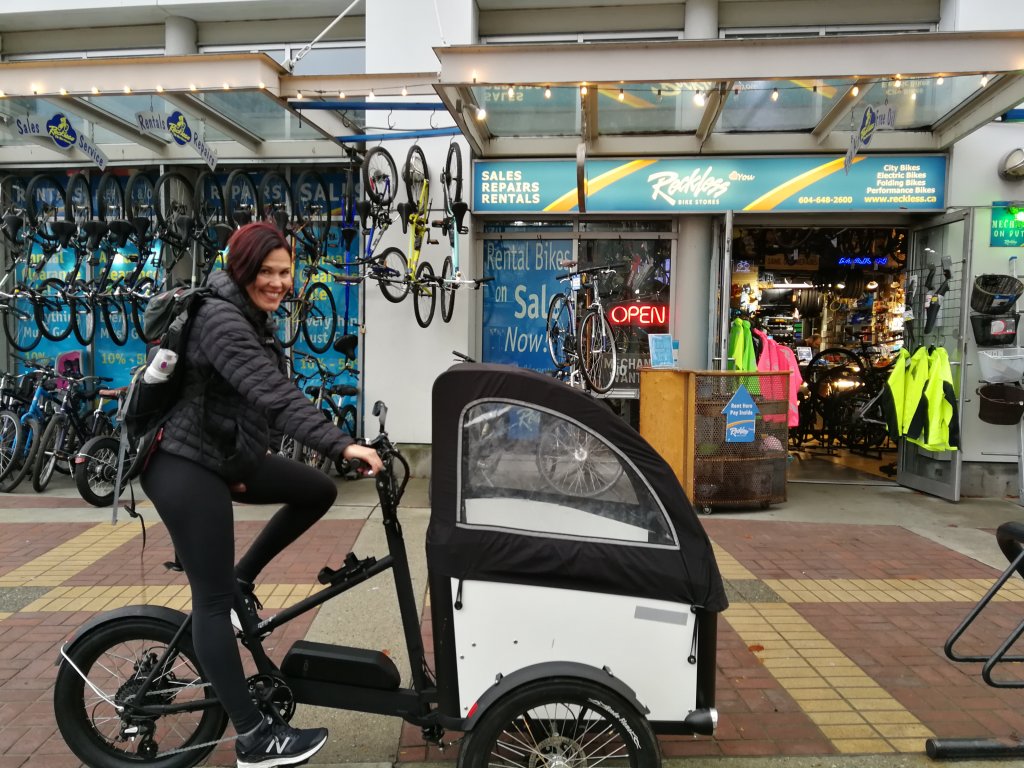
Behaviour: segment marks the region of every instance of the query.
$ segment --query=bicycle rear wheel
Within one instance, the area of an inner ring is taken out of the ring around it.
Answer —
[[[55,237],[46,225],[50,222],[66,220],[65,195],[65,189],[57,178],[48,174],[38,174],[31,179],[26,190],[26,210],[29,220],[40,236],[47,240],[56,241]]]
[[[161,238],[170,241],[165,244],[180,247],[189,243],[195,219],[194,203],[195,195],[192,185],[182,174],[175,172],[166,172],[159,177],[154,189],[154,196],[156,217],[161,231]]]
[[[580,326],[579,353],[580,367],[586,381],[595,392],[602,394],[610,390],[615,381],[617,361],[617,351],[611,327],[603,313],[596,310],[592,310],[584,316]]]
[[[39,421],[32,417],[22,423],[22,427],[19,444],[15,451],[15,463],[9,474],[0,483],[0,492],[13,492],[31,470],[34,464],[35,454],[39,446],[42,430],[42,426]]]
[[[436,306],[438,288],[434,271],[431,265],[424,261],[419,264],[412,287],[414,302],[414,313],[418,324],[423,328],[427,328],[432,321]]]
[[[150,299],[155,292],[154,280],[149,277],[142,277],[131,290],[130,298],[132,321],[139,336],[144,341],[149,341],[144,334],[144,325],[143,321],[144,313]]]
[[[574,348],[572,317],[571,308],[565,295],[560,293],[554,296],[549,305],[546,324],[546,335],[548,352],[553,364],[560,371],[569,365],[569,356]]]
[[[314,283],[308,290],[302,312],[302,334],[311,350],[319,354],[326,352],[332,345],[336,331],[337,321],[336,305],[330,289],[322,283]]]
[[[75,337],[82,346],[88,346],[92,341],[95,335],[97,315],[97,307],[92,300],[88,283],[76,279],[69,302],[72,330]]]
[[[108,506],[113,503],[114,487],[120,446],[119,439],[115,436],[103,435],[89,439],[82,447],[75,458],[74,475],[76,486],[82,498],[92,505],[98,507]],[[122,481],[122,490],[127,484],[126,476]]]
[[[391,205],[397,193],[398,179],[397,169],[393,157],[384,147],[374,147],[366,155],[361,169],[364,191],[368,199],[377,205],[386,207]]]
[[[125,196],[128,214],[131,220],[141,219],[149,222],[148,229],[151,233],[156,224],[155,184],[149,175],[144,172],[134,172],[129,178],[125,188]]]
[[[273,222],[282,232],[290,233],[294,216],[294,206],[291,188],[284,176],[274,170],[265,173],[259,185],[258,194],[260,218]]]
[[[386,248],[379,256],[374,257],[373,263],[370,269],[370,276],[376,280],[384,298],[393,303],[401,303],[409,293],[408,266],[405,254],[397,247]]]
[[[35,348],[43,338],[37,318],[37,306],[30,292],[16,287],[13,296],[0,305],[0,311],[3,315],[3,322],[4,334],[13,348],[21,352],[28,352]]]
[[[278,327],[278,337],[284,347],[290,347],[294,345],[298,338],[301,331],[302,321],[300,314],[300,303],[296,296],[292,295],[282,301],[275,313]]]
[[[332,207],[327,184],[321,175],[316,171],[306,170],[297,178],[294,201],[298,223],[297,232],[298,238],[312,250],[322,253],[330,231],[332,214]]]
[[[228,175],[224,188],[227,220],[233,227],[238,228],[252,222],[257,217],[259,208],[259,199],[255,185],[247,171],[237,168]]]
[[[77,172],[69,180],[65,191],[64,208],[66,220],[80,225],[95,218],[94,206],[88,179],[84,172]]]
[[[125,203],[125,196],[118,176],[110,171],[105,171],[100,179],[97,188],[96,199],[97,203],[96,207],[99,220],[104,221],[122,220],[126,218],[127,214]]]
[[[130,323],[127,310],[123,298],[111,296],[102,296],[100,300],[100,309],[108,336],[117,346],[123,346],[127,341],[130,334]]]
[[[0,415],[0,482],[14,469],[17,456],[16,451],[19,444],[21,433],[21,424],[17,413],[10,410],[1,410]]]
[[[65,282],[59,278],[48,278],[38,285],[35,309],[35,320],[41,334],[51,341],[61,341],[67,338],[72,332],[72,321]]]
[[[403,172],[403,179],[406,190],[408,202],[413,206],[418,206],[423,186],[427,183],[428,175],[427,163],[423,151],[418,145],[414,144],[409,150]]]
[[[454,140],[449,146],[446,158],[445,168],[442,178],[442,183],[446,198],[446,209],[450,207],[449,203],[461,201],[463,180],[462,173],[462,161],[461,146]]]
[[[73,429],[69,429],[67,417],[62,413],[57,413],[51,419],[43,432],[32,469],[32,486],[36,492],[43,492],[48,485],[59,462],[64,462],[70,465],[71,458],[77,450],[77,436]]]
[[[442,319],[445,323],[449,323],[453,317],[456,286],[453,282],[454,276],[454,271],[453,262],[451,256],[446,256],[443,263],[441,276],[439,284],[439,292],[440,310]]]

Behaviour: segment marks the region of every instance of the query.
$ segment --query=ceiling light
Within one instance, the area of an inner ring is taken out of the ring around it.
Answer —
[[[190,91],[195,92],[197,91],[197,86],[193,83],[194,84],[190,84],[189,87]]]
[[[155,89],[157,93],[163,93],[164,90],[162,85],[158,84],[159,85],[156,85]]]
[[[859,86],[855,85],[854,85],[851,90],[851,94],[855,97],[859,96],[860,91]]]
[[[911,92],[910,97],[912,101],[916,101],[917,97],[917,93],[915,92]]]
[[[896,89],[900,89],[902,85],[902,81],[898,78],[896,79],[895,79],[893,84]]]
[[[0,98],[4,98],[6,95],[6,93],[2,90],[0,90]]]
[[[230,90],[230,86],[229,83],[225,82],[222,84],[222,88],[225,90]]]
[[[297,93],[297,99],[301,100],[304,98],[301,90],[298,90]]]
[[[476,118],[478,121],[482,121],[486,118],[487,114],[485,108],[481,106],[477,108],[476,114]]]
[[[262,90],[266,88],[266,84],[265,83],[261,81],[258,85],[259,89]]]
[[[401,96],[404,97],[408,96],[408,91],[406,86],[403,86],[401,90]]]
[[[339,91],[339,99],[344,99],[345,97],[345,92],[343,91]]]
[[[584,84],[580,86],[580,92],[581,96],[586,96],[588,92],[588,88],[586,84]]]
[[[704,93],[701,91],[696,91],[693,98],[694,104],[698,107],[704,107],[706,103],[706,99]]]
[[[844,281],[840,281],[835,284],[835,287],[840,290],[841,290],[845,289],[846,285]]]
[[[624,90],[620,88],[618,94],[618,100],[620,101],[624,101],[625,93],[624,95]]]
[[[777,101],[779,97],[779,92],[777,88],[774,88],[771,97],[772,101]]]
[[[100,92],[98,88],[99,87],[93,86],[91,89],[91,93],[94,95],[98,95]]]
[[[986,87],[989,81],[989,77],[986,73],[981,77],[980,84],[982,88]]]
[[[35,95],[38,93],[38,86],[34,84],[33,83],[30,87],[32,94]]]
[[[130,86],[126,85],[125,85],[122,91],[126,94],[131,94],[131,90]]]
[[[371,89],[368,94],[367,97],[368,100],[372,100],[376,99],[374,91]]]
[[[59,92],[61,96],[67,96],[68,91],[63,87],[59,89]]]
[[[544,93],[544,97],[547,99],[551,99],[551,91],[550,87],[545,87]]]
[[[936,85],[942,85],[944,82],[944,77],[941,76],[936,79]]]
[[[878,289],[879,285],[877,280],[871,279],[866,285],[866,289],[869,291],[874,291]]]
[[[507,92],[510,99],[514,97],[515,93],[514,86],[510,85]]]

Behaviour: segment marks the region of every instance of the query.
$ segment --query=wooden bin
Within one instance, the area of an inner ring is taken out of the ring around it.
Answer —
[[[640,432],[670,465],[694,507],[707,511],[717,508],[761,508],[786,500],[785,477],[788,452],[788,372],[684,371],[645,368],[640,370]],[[726,443],[723,410],[741,382],[746,386],[759,410],[754,441],[750,443]]]

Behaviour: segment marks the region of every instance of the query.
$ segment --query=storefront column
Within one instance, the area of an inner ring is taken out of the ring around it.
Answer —
[[[719,0],[685,0],[684,39],[714,39],[719,37]]]
[[[198,53],[197,44],[197,23],[191,19],[177,16],[169,16],[165,22],[165,56],[189,55]]]
[[[679,218],[677,247],[672,272],[672,299],[673,315],[671,321],[672,336],[679,341],[678,366],[685,370],[703,370],[707,367],[710,313],[708,305],[713,241],[713,217],[700,215],[688,215]]]

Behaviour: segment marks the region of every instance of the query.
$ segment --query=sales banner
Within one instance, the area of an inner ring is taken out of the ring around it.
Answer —
[[[861,211],[945,211],[947,159],[944,155],[872,156],[853,157],[848,173],[844,173],[844,158],[808,157],[682,158],[586,161],[587,212],[628,213],[675,213],[721,211],[780,212]],[[536,161],[477,161],[474,165],[474,213],[565,213],[577,211],[576,160],[540,160]]]

